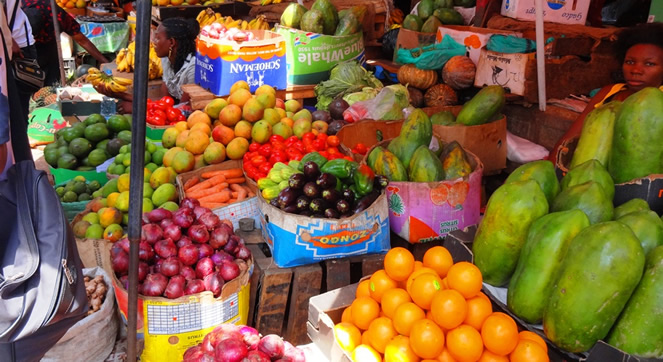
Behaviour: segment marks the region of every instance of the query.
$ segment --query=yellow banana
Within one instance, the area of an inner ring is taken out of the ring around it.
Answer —
[[[235,20],[227,24],[226,25],[227,28],[236,28],[240,26],[241,24],[241,20],[237,19],[239,20]]]
[[[268,5],[272,3],[272,0],[261,0],[261,5],[264,6]]]
[[[248,22],[244,20],[242,20],[240,27],[241,30],[247,30],[248,28]]]
[[[275,4],[281,3],[282,0],[273,0],[272,3]]]
[[[101,72],[98,68],[92,67],[91,66],[88,70],[88,74],[92,75],[93,74],[101,74]]]
[[[206,9],[204,9],[200,11],[196,18],[196,19],[200,24],[201,22],[201,21],[206,13]]]
[[[133,80],[129,78],[118,77],[114,77],[113,80],[113,81],[122,86],[127,86],[132,84],[133,82]]]

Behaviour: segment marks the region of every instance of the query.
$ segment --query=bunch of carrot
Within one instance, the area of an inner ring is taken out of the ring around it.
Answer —
[[[242,185],[245,181],[241,167],[232,169],[220,170],[203,172],[200,176],[195,176],[187,180],[183,186],[186,197],[197,199],[203,207],[211,208],[216,208],[246,199],[256,195],[247,187]]]

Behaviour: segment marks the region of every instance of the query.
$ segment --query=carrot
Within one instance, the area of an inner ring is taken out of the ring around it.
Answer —
[[[248,197],[253,197],[257,195],[253,192],[251,191],[250,191],[248,193]]]
[[[233,198],[232,198],[228,200],[227,204],[231,204],[238,201],[237,199]]]
[[[245,182],[245,178],[243,177],[239,177],[237,178],[230,178],[226,179],[226,182],[229,184],[240,184]]]
[[[197,177],[192,177],[184,183],[183,187],[185,191],[189,189],[200,182],[200,179]]]
[[[246,189],[240,185],[236,184],[231,184],[230,186],[231,190],[232,190],[236,191],[237,195],[238,196],[233,195],[234,198],[235,196],[237,200],[240,201],[246,198],[247,194],[248,194]]]
[[[207,208],[212,209],[224,206],[228,205],[226,204],[228,203],[217,202],[219,203],[209,202],[201,202],[200,205]]]
[[[223,190],[223,191],[199,198],[200,203],[201,202],[227,202],[231,197],[231,192],[227,190]]]
[[[221,183],[219,184],[205,189],[186,192],[186,196],[189,197],[199,199],[203,197],[217,193],[222,191],[228,187],[228,183]]]
[[[212,171],[205,172],[201,174],[201,177],[205,178],[209,178],[213,177],[217,175],[223,175],[227,178],[234,178],[241,177],[243,176],[243,172],[241,168],[233,168],[229,169]]]
[[[222,175],[217,175],[193,186],[187,190],[185,188],[185,191],[196,191],[205,189],[219,184],[224,182],[226,178]]]

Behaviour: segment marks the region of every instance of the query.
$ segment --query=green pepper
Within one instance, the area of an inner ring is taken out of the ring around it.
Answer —
[[[336,177],[336,185],[335,189],[340,192],[343,190],[344,186],[342,180],[340,178]]]
[[[375,175],[373,171],[368,165],[362,164],[354,171],[353,178],[354,184],[359,195],[360,196],[366,195],[372,191],[374,186],[374,181]]]
[[[323,173],[329,173],[337,177],[342,179],[350,177],[355,169],[358,167],[358,163],[344,159],[335,159],[329,161],[322,166],[320,170]]]
[[[311,161],[315,162],[318,166],[320,168],[322,168],[324,164],[328,161],[325,157],[321,155],[317,152],[313,152],[306,154],[300,161],[300,163],[298,167],[299,171],[303,171],[304,166],[307,162]]]

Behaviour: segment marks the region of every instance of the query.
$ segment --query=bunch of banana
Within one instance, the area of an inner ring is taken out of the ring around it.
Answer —
[[[251,20],[248,24],[248,29],[255,30],[266,30],[270,29],[270,27],[264,15],[258,15],[255,19]]]
[[[282,0],[261,0],[261,5],[263,6],[273,4],[277,4],[282,2]]]
[[[107,89],[113,92],[118,92],[118,93],[127,91],[127,87],[133,83],[132,79],[119,77],[115,77],[99,70],[98,68],[92,67],[88,69],[88,74],[85,80],[94,86],[103,85]]]
[[[133,72],[135,58],[134,54],[135,50],[135,42],[131,42],[128,47],[120,50],[116,57],[117,70],[123,72]],[[151,43],[149,54],[149,80],[159,78],[162,76],[161,61],[159,57],[157,56],[153,45]]]
[[[223,18],[221,14],[219,13],[214,12],[211,8],[206,8],[199,13],[196,18],[201,28],[206,25],[209,25],[215,22],[218,22],[218,19],[222,19]]]

